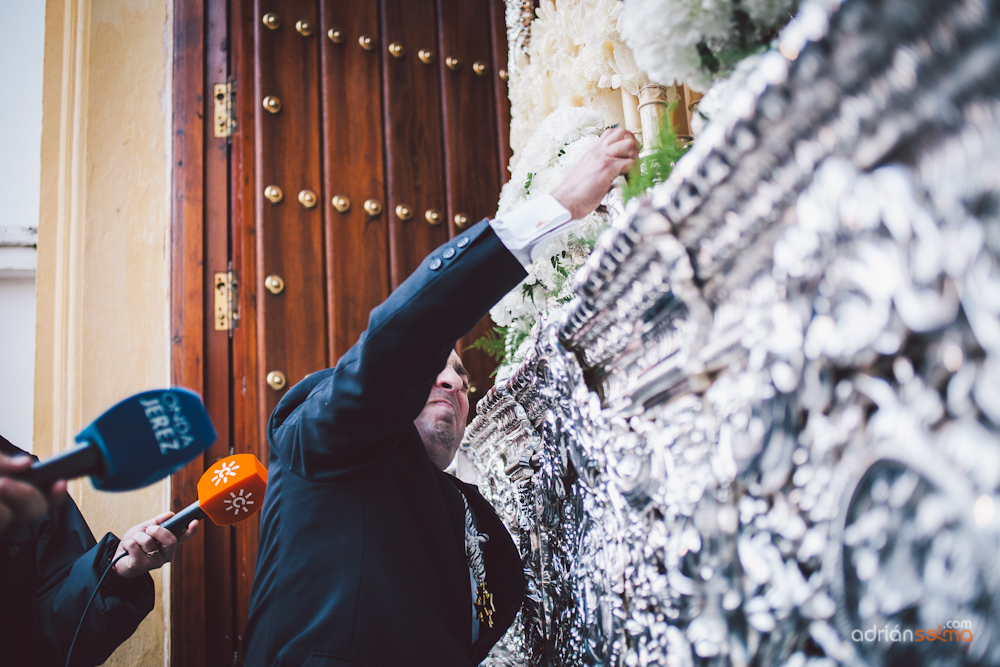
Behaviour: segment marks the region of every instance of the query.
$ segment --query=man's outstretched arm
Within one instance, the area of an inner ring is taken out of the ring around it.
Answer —
[[[622,129],[608,130],[552,195],[543,198],[563,211],[561,216],[531,218],[516,211],[488,224],[485,220],[432,252],[409,278],[371,313],[368,329],[334,368],[310,376],[291,389],[275,409],[268,426],[273,447],[286,466],[303,477],[322,478],[360,471],[383,454],[422,410],[436,375],[441,371],[456,340],[473,328],[503,296],[526,276],[522,266],[555,236],[569,231],[571,222],[593,212],[617,176],[628,171],[638,154],[633,135]],[[529,201],[526,208],[540,205]]]

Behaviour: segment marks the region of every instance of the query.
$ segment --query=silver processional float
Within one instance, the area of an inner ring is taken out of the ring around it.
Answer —
[[[1000,664],[1000,291],[1000,3],[984,0],[818,0],[804,3],[776,49],[763,56],[728,110],[713,119],[667,180],[618,216],[581,272],[568,312],[539,328],[525,362],[483,399],[463,445],[473,480],[496,507],[519,545],[529,577],[529,598],[514,625],[484,665],[793,665]]]

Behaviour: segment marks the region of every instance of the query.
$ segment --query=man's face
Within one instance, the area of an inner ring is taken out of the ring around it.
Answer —
[[[414,422],[420,434],[429,457],[441,469],[446,468],[452,461],[463,437],[469,410],[468,390],[469,386],[469,375],[457,354],[452,350],[445,367],[439,374],[422,411]]]

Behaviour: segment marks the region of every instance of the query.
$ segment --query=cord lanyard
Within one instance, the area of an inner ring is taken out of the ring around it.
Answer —
[[[468,562],[477,586],[476,591],[476,599],[474,604],[479,622],[486,624],[488,628],[493,629],[492,615],[495,611],[492,593],[487,590],[484,564],[481,544],[487,542],[489,538],[488,534],[478,532],[468,501],[463,492],[462,496],[465,507],[466,528],[465,533],[465,545]]]

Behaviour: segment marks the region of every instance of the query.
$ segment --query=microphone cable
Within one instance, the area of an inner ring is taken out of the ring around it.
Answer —
[[[98,582],[84,609],[70,645],[67,655],[65,666],[70,667],[70,662],[74,647],[88,611],[103,583],[106,577],[117,562],[126,556],[129,552],[125,552],[112,560],[105,570]]]

